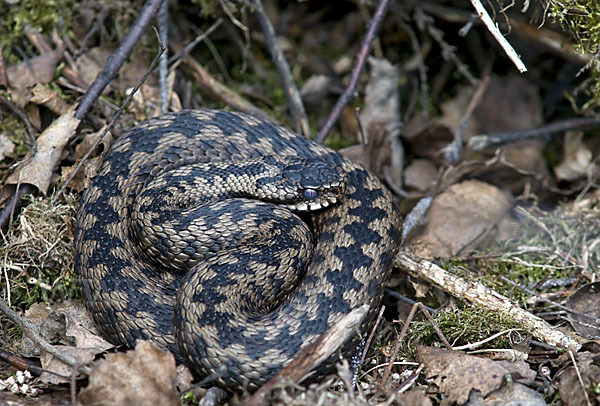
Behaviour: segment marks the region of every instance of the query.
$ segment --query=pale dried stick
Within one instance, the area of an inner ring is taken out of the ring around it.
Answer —
[[[527,71],[527,69],[514,49],[502,34],[489,15],[482,4],[479,0],[471,0],[471,2],[482,22],[490,32],[520,72],[523,73]]]

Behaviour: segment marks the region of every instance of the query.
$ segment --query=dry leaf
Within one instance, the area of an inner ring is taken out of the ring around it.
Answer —
[[[417,191],[424,192],[430,189],[435,183],[438,177],[438,173],[436,165],[432,161],[423,159],[415,159],[404,169],[404,185],[408,188],[416,189]]]
[[[387,130],[380,122],[373,122],[368,129],[369,141],[367,144],[354,145],[343,149],[339,151],[342,155],[351,159],[361,164],[372,172],[378,175],[382,174],[383,167],[390,163],[390,142]]]
[[[589,352],[576,353],[574,357],[578,367],[571,366],[562,371],[559,378],[558,387],[561,399],[566,406],[577,406],[591,404],[597,405],[600,401],[600,395],[593,396],[593,391],[588,391],[592,403],[588,403],[584,394],[585,388],[592,388],[600,382],[600,367],[597,360],[598,354],[594,354]]]
[[[73,372],[73,367],[64,363],[53,355],[41,350],[40,359],[42,367],[45,370],[39,378],[42,383],[58,384],[70,382],[70,378]],[[55,348],[67,355],[69,355],[77,360],[81,364],[86,364],[92,362],[97,353],[94,349],[84,348],[79,348],[70,346],[56,345]]]
[[[474,116],[480,133],[489,133],[527,129],[539,127],[543,122],[542,103],[537,86],[520,76],[509,76],[505,77],[491,76],[487,90],[480,104],[474,112]]]
[[[505,374],[511,374],[514,381],[520,380],[524,383],[532,383],[536,376],[536,372],[530,369],[526,362],[511,363],[506,361],[495,361],[485,358],[481,358],[450,350],[420,346],[417,350],[417,357],[420,363],[425,364],[426,378],[433,379],[440,391],[448,397],[448,401],[462,404],[468,401],[470,391],[478,391],[485,397],[493,391],[501,387]]]
[[[478,392],[472,392],[469,403],[465,406],[481,406],[485,405],[494,406],[508,405],[521,406],[548,406],[542,395],[535,390],[525,385],[513,382],[513,383],[503,385],[501,388],[488,394],[485,398]]]
[[[57,64],[62,60],[65,46],[61,46],[55,50],[24,61],[15,66],[11,66],[6,69],[9,87],[18,91],[34,85],[37,83],[45,84],[50,82],[54,77]]]
[[[302,99],[306,104],[315,105],[322,102],[325,97],[329,92],[331,87],[332,80],[330,76],[319,74],[321,75],[313,75],[307,79],[304,83],[300,92]]]
[[[31,90],[32,97],[29,102],[44,106],[53,112],[60,115],[64,114],[68,112],[69,106],[60,96],[59,94],[52,90],[47,88],[40,84],[35,84]]]
[[[12,184],[27,183],[36,186],[40,192],[46,194],[51,182],[51,178],[63,152],[63,148],[74,135],[80,121],[74,117],[75,108],[72,108],[68,113],[57,118],[38,138],[36,142],[35,155],[26,161],[24,165],[7,179],[6,184]]]
[[[423,390],[419,389],[412,389],[407,392],[403,393],[396,393],[394,397],[397,404],[404,406],[432,406],[432,403]]]
[[[576,332],[588,338],[595,339],[600,338],[600,323],[598,320],[600,317],[600,282],[586,284],[580,288],[568,298],[566,305],[569,309],[578,312],[569,315],[571,325]]]
[[[113,140],[112,134],[109,131],[103,138],[101,142],[96,146],[96,150],[92,153],[91,158],[88,158],[70,182],[69,187],[80,192],[91,186],[91,180],[95,176],[103,161],[103,156],[108,150]],[[106,126],[96,132],[88,133],[81,142],[76,145],[74,155],[77,162],[71,166],[63,166],[61,169],[61,179],[64,183],[70,177],[82,158],[94,145],[98,139],[105,132]]]
[[[67,301],[52,307],[44,304],[33,304],[25,314],[27,318],[36,328],[40,336],[55,345],[60,351],[73,357],[83,364],[92,361],[96,355],[113,347],[114,346],[95,333],[94,323],[80,300],[72,302]],[[21,343],[21,355],[28,356],[37,355],[39,351],[42,367],[51,373],[44,372],[39,379],[43,382],[55,384],[68,382],[70,378],[64,378],[58,375],[70,377],[72,368],[50,354],[39,350],[33,345],[28,338],[24,337]],[[64,345],[56,345],[57,342]]]
[[[423,258],[447,258],[465,254],[477,248],[489,237],[491,232],[495,230],[497,225],[507,214],[513,205],[510,195],[491,185],[475,180],[471,180],[450,186],[446,191],[435,197],[426,215],[428,222],[421,234],[417,235],[411,243],[411,247],[415,254]]]
[[[95,363],[90,374],[88,386],[80,391],[77,400],[79,405],[131,405],[146,406],[167,405],[179,406],[180,404],[175,387],[176,374],[175,361],[171,353],[160,350],[151,343],[144,341],[138,341],[136,348],[125,353],[108,354],[105,359]]]

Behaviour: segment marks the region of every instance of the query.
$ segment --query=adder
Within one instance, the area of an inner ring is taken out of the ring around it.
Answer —
[[[77,219],[75,239],[75,268],[83,299],[103,335],[111,342],[133,348],[137,340],[149,340],[172,352],[178,361],[186,363],[200,376],[215,374],[219,385],[235,390],[257,388],[350,311],[366,303],[376,310],[398,245],[400,219],[392,196],[375,176],[356,163],[323,146],[275,124],[240,113],[215,110],[186,110],[153,118],[129,131],[112,145],[90,188],[83,193]],[[361,338],[358,333],[341,350],[346,356]],[[328,361],[321,370],[325,373],[335,360]]]

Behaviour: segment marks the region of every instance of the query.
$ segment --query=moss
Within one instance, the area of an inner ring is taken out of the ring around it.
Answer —
[[[470,307],[458,309],[451,309],[440,311],[434,316],[434,320],[451,346],[458,346],[482,341],[496,333],[514,328],[515,322],[504,314]],[[419,321],[412,323],[405,341],[406,349],[416,350],[416,343],[427,345],[440,344],[440,339],[429,321]],[[510,333],[501,335],[486,344],[486,348],[512,348]]]
[[[570,0],[562,1],[553,0],[549,1],[548,15],[556,21],[573,36],[575,48],[580,52],[596,55],[600,52],[600,1],[596,0]],[[583,112],[586,112],[600,107],[600,62],[598,58],[594,58],[590,65],[591,76],[581,87],[587,100],[580,107],[574,106]],[[574,105],[576,102],[572,96],[571,100]]]
[[[22,38],[26,29],[30,27],[35,30],[46,34],[51,33],[54,28],[58,30],[59,35],[67,35],[67,27],[72,27],[73,11],[76,0],[47,0],[43,1],[33,0],[22,0],[13,5],[9,5],[8,2],[0,2],[0,14],[2,17],[0,20],[0,46],[4,51],[4,57],[8,63],[18,63],[22,57],[10,51],[14,45],[22,46],[24,42]]]

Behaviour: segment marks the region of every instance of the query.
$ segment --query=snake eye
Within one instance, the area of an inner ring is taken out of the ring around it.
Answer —
[[[316,198],[318,196],[318,192],[316,190],[310,189],[305,189],[303,193],[304,197],[308,200],[312,200]]]

